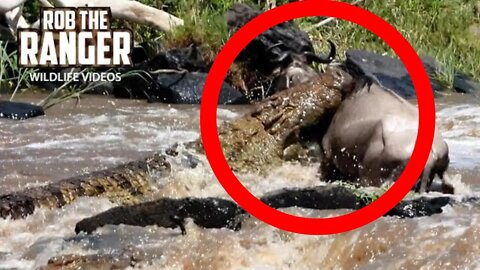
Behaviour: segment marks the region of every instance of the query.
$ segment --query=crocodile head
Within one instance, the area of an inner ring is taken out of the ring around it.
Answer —
[[[145,159],[146,164],[149,172],[152,175],[163,177],[168,176],[171,172],[171,166],[169,162],[167,161],[165,156],[157,153]]]

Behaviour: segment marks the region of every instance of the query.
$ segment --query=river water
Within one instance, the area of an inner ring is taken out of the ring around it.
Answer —
[[[222,229],[204,229],[188,222],[186,236],[182,236],[179,229],[168,229],[151,226],[145,228],[121,225],[103,227],[90,236],[82,235],[76,236],[73,230],[77,221],[116,206],[105,198],[82,198],[61,209],[41,209],[23,220],[0,220],[0,269],[33,269],[46,264],[51,257],[67,254],[115,254],[132,248],[142,253],[143,261],[138,264],[147,269],[480,269],[480,207],[473,205],[446,206],[443,214],[413,219],[401,219],[393,217],[383,217],[364,227],[347,233],[327,236],[308,236],[284,232],[252,218],[247,219],[239,232]],[[85,96],[76,107],[73,101],[61,104],[47,112],[47,116],[20,122],[0,119],[0,194],[50,182],[140,158],[179,142],[191,141],[199,136],[199,111],[197,106],[171,106],[131,100],[114,100],[96,96]],[[448,177],[457,187],[458,197],[475,194],[480,195],[480,167],[477,158],[480,154],[480,101],[467,96],[455,95],[437,99],[437,120],[450,148],[451,163]],[[176,165],[174,175],[158,182],[158,196],[178,197],[191,196],[203,197],[208,196],[228,197],[213,175],[206,161],[201,159],[201,166],[188,170]],[[265,176],[239,175],[242,183],[256,195],[286,187],[305,187],[318,185],[317,164],[306,166],[288,163]],[[237,117],[249,109],[244,106],[220,107],[218,112],[219,122]],[[314,217],[338,215],[346,211],[320,211],[296,208],[284,210],[295,215]],[[25,96],[17,100],[38,102],[42,96]]]

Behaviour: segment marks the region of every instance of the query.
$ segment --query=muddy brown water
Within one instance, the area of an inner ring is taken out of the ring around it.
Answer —
[[[90,236],[82,235],[76,236],[74,232],[75,222],[115,206],[104,198],[82,198],[61,209],[41,209],[24,220],[0,220],[0,269],[33,269],[45,264],[51,257],[66,254],[113,254],[131,247],[141,251],[144,257],[143,268],[160,269],[480,269],[480,207],[468,205],[445,206],[443,214],[415,219],[403,219],[383,217],[364,227],[347,233],[327,236],[310,236],[288,233],[267,225],[253,218],[248,219],[239,233],[223,229],[202,229],[188,222],[186,236],[181,236],[179,230],[151,226],[144,228],[129,226],[106,226]],[[136,159],[165,148],[174,143],[194,140],[199,134],[199,106],[170,106],[162,104],[148,104],[144,101],[117,100],[96,96],[87,96],[76,105],[72,100],[47,111],[47,116],[20,122],[0,119],[0,194],[55,181],[85,172],[106,168],[116,164]],[[451,161],[449,177],[458,187],[458,196],[480,194],[480,166],[478,159],[480,152],[480,101],[467,96],[452,95],[437,100],[437,122],[449,145]],[[187,196],[211,196],[228,197],[213,175],[205,159],[194,169],[183,169],[179,160],[174,176],[158,181],[158,196],[180,197]],[[317,164],[306,166],[290,163],[273,171],[267,176],[239,175],[246,187],[256,195],[285,187],[304,187],[318,185]],[[249,109],[245,106],[220,107],[218,112],[219,122],[237,117]],[[285,210],[293,214],[312,217],[338,216],[346,211],[319,211],[295,208]],[[43,96],[19,96],[18,101],[38,102]]]

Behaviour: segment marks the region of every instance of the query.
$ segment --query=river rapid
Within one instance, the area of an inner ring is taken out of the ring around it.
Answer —
[[[34,269],[46,264],[51,257],[67,254],[116,254],[130,248],[141,253],[142,260],[138,265],[146,269],[480,269],[480,206],[476,205],[445,206],[443,214],[413,219],[401,219],[393,217],[383,217],[362,228],[342,234],[323,236],[308,236],[284,232],[253,218],[246,219],[241,230],[236,232],[225,229],[202,229],[188,221],[186,236],[182,236],[179,229],[168,229],[155,227],[107,226],[99,229],[92,235],[75,235],[74,228],[77,221],[116,206],[105,198],[80,198],[72,204],[59,209],[40,209],[24,220],[0,220],[0,269]],[[199,106],[172,106],[161,104],[148,104],[144,101],[118,100],[96,96],[85,96],[76,107],[74,102],[66,102],[47,111],[47,116],[20,122],[0,119],[0,195],[32,186],[40,185],[87,172],[107,168],[120,163],[138,159],[168,147],[174,143],[191,141],[199,136]],[[480,197],[480,164],[477,159],[480,154],[480,101],[468,96],[452,95],[437,99],[437,122],[450,148],[449,180],[456,185],[459,197],[475,194]],[[171,177],[158,180],[156,197],[214,196],[229,198],[212,173],[205,159],[195,169],[185,169],[180,158]],[[250,175],[238,175],[244,185],[256,195],[287,187],[307,187],[321,184],[317,174],[318,163],[307,166],[293,163],[287,163],[266,176]],[[320,217],[339,215],[347,211],[321,211],[297,208],[284,210],[297,216]],[[237,117],[248,110],[248,106],[219,107],[218,114],[219,122]],[[18,101],[38,101],[42,96],[23,96]]]

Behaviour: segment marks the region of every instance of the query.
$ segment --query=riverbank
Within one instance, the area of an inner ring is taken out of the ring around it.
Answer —
[[[410,42],[419,55],[430,57],[438,62],[437,78],[443,88],[454,89],[456,78],[470,77],[477,81],[480,81],[480,71],[476,59],[480,59],[480,46],[478,42],[478,26],[480,22],[479,1],[473,0],[459,2],[445,1],[379,1],[365,0],[355,2],[362,7],[380,16],[397,28]],[[167,1],[163,6],[157,6],[157,2],[150,0],[140,0],[145,4],[163,9],[177,16],[185,19],[185,24],[172,33],[163,33],[153,28],[117,21],[116,26],[130,28],[135,34],[136,41],[143,46],[147,54],[152,57],[162,51],[187,47],[193,44],[198,47],[205,64],[211,62],[231,34],[226,23],[225,14],[235,1],[231,0],[224,0],[213,3],[193,0],[184,0],[176,2]],[[341,20],[334,20],[324,24],[320,22],[326,18],[303,18],[295,21],[310,37],[317,52],[325,51],[326,40],[332,40],[337,45],[338,59],[345,60],[345,53],[350,49],[361,49],[387,55],[394,56],[390,48],[377,37],[360,27]],[[0,63],[0,86],[18,92],[28,89],[28,75],[33,69],[20,69],[15,64],[15,54],[8,55],[1,49],[2,59]],[[232,67],[231,79],[234,86],[241,86],[242,82],[235,85],[246,74],[241,65]],[[38,5],[27,4],[26,9],[26,16],[32,20],[38,15]],[[266,10],[264,3],[249,0],[244,3]],[[278,6],[288,1],[275,1]],[[13,69],[14,73],[6,72],[9,68]],[[83,93],[82,89],[74,90]]]

